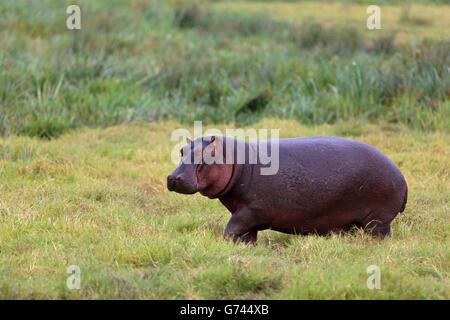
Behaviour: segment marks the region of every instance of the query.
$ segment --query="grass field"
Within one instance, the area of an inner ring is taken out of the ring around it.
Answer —
[[[249,124],[265,117],[292,119],[308,125],[357,120],[375,123],[379,121],[402,123],[424,130],[447,130],[450,126],[450,76],[448,71],[450,46],[449,39],[435,36],[447,32],[446,19],[435,19],[436,11],[446,15],[449,5],[420,7],[420,12],[433,21],[430,32],[424,31],[414,40],[397,43],[395,35],[397,25],[409,25],[403,30],[414,36],[415,30],[424,28],[415,16],[418,7],[412,6],[405,22],[370,34],[351,23],[356,15],[363,27],[368,14],[348,10],[351,16],[323,22],[322,15],[334,16],[339,5],[266,2],[265,6],[277,7],[289,17],[301,12],[299,21],[279,19],[282,14],[262,15],[246,8],[250,6],[261,8],[262,4],[251,2],[237,12],[243,2],[135,1],[84,1],[82,7],[81,30],[67,30],[65,10],[70,1],[43,1],[4,0],[0,8],[0,135],[19,134],[49,138],[82,126],[109,126],[139,120],[154,121],[171,119],[187,123],[199,119],[209,123],[235,123]],[[349,8],[357,6],[359,12],[362,5],[348,4]],[[387,8],[382,15],[390,16]],[[319,19],[308,18],[317,14]]]
[[[366,22],[368,15],[366,11],[369,4],[376,4],[376,2],[368,2],[364,4],[345,2],[337,2],[325,3],[303,1],[299,2],[253,1],[227,1],[219,3],[218,8],[225,9],[230,9],[236,12],[246,12],[258,14],[265,14],[277,20],[301,23],[306,20],[320,21],[334,25],[345,24],[354,27],[367,37],[376,37],[382,34],[390,34],[395,33],[396,41],[402,42],[407,41],[416,41],[423,38],[448,39],[450,27],[449,19],[442,18],[450,14],[450,6],[433,6],[404,1],[402,5],[394,5],[386,4],[380,5],[382,29],[373,31],[367,29]]]
[[[0,141],[3,148],[0,159],[0,297],[5,298],[144,298],[160,299],[173,298],[202,299],[263,298],[286,299],[448,299],[450,254],[448,246],[449,226],[449,136],[441,133],[425,133],[387,124],[369,125],[361,123],[328,125],[312,128],[300,125],[294,121],[264,120],[251,128],[281,128],[280,137],[320,135],[336,135],[356,138],[374,145],[387,154],[402,170],[409,184],[410,196],[406,210],[394,220],[392,239],[376,240],[358,231],[353,234],[336,234],[325,237],[315,236],[292,236],[270,231],[261,232],[256,246],[241,244],[236,245],[223,239],[221,234],[231,214],[216,200],[209,200],[199,195],[189,196],[170,193],[166,190],[166,176],[176,166],[170,162],[170,133],[181,125],[174,122],[113,127],[106,129],[83,129],[51,141],[43,141],[35,138],[11,137]],[[79,265],[81,269],[81,290],[69,290],[66,286],[66,268],[70,265]],[[381,290],[370,290],[366,287],[367,267],[374,264],[381,269]],[[220,125],[219,130],[231,126]]]
[[[0,299],[94,299],[98,298],[203,299],[449,299],[450,100],[449,7],[445,0],[425,1],[406,7],[393,0],[382,6],[382,30],[370,32],[365,29],[366,4],[343,1],[330,3],[257,1],[205,1],[81,0],[82,30],[66,30],[66,8],[72,1],[1,0],[0,7]],[[259,233],[257,246],[230,243],[221,237],[230,214],[220,203],[197,195],[188,196],[167,192],[166,177],[177,166],[170,161],[170,153],[175,143],[170,141],[171,132],[180,126],[192,130],[194,120],[203,120],[204,126],[222,129],[231,127],[279,129],[281,137],[332,135],[354,138],[378,147],[400,167],[409,185],[407,209],[394,220],[392,238],[376,240],[356,229],[353,233],[324,236],[294,236],[268,231]],[[68,266],[79,265],[81,272],[81,290],[69,290],[66,284]],[[377,265],[381,271],[381,290],[369,290],[366,285],[368,266]]]

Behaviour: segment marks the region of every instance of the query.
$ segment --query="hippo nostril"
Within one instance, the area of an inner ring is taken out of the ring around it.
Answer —
[[[169,175],[167,178],[167,186],[169,190],[173,190],[175,186],[176,181],[175,177]]]

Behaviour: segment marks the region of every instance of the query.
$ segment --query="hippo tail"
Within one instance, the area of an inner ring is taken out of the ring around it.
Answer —
[[[399,212],[403,212],[405,209],[407,202],[408,192],[408,188],[406,184],[406,186],[405,193],[403,203],[401,207]]]

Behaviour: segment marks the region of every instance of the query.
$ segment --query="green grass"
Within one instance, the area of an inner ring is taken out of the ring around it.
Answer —
[[[332,1],[328,2],[314,1],[233,1],[221,1],[218,7],[224,9],[230,9],[236,12],[246,12],[256,14],[266,13],[270,17],[280,21],[287,21],[297,23],[311,19],[325,23],[338,25],[343,24],[353,27],[366,37],[377,37],[382,33],[395,34],[395,39],[400,42],[418,40],[422,38],[449,39],[450,22],[444,17],[450,13],[449,2],[441,1],[440,5],[430,5],[432,1],[407,1],[403,0],[397,1]],[[376,4],[380,6],[382,30],[371,31],[366,28],[366,21],[369,16],[366,12],[367,6]]]
[[[172,122],[120,126],[103,129],[82,129],[49,141],[26,137],[11,136],[0,141],[0,298],[83,298],[222,299],[226,298],[321,299],[448,299],[450,255],[449,244],[449,135],[437,132],[427,133],[392,124],[369,125],[359,122],[307,127],[294,122],[268,119],[254,124],[252,128],[281,128],[280,137],[319,135],[336,135],[350,137],[370,143],[388,155],[402,170],[409,185],[409,200],[405,211],[393,221],[393,237],[379,241],[359,231],[348,234],[332,234],[328,236],[296,236],[267,231],[260,232],[257,246],[232,243],[223,239],[222,232],[231,214],[216,200],[210,200],[199,195],[189,196],[167,192],[165,185],[166,177],[175,167],[169,158],[174,143],[169,143],[171,132],[182,125]],[[69,290],[66,286],[66,268],[73,263],[81,267],[81,290]],[[381,290],[372,291],[366,288],[367,266],[377,264],[381,270]],[[222,130],[233,125],[219,125]]]
[[[444,18],[448,9],[446,5],[413,7],[401,16],[400,7],[385,7],[386,23],[385,30],[369,33],[364,28],[366,15],[362,5],[348,4],[336,14],[335,7],[343,4],[249,2],[135,1],[84,1],[82,5],[82,30],[70,31],[65,28],[65,10],[70,1],[44,1],[4,0],[0,6],[0,130],[0,135],[18,134],[48,138],[55,137],[74,128],[116,125],[136,120],[153,121],[170,119],[189,123],[198,118],[210,123],[234,122],[248,124],[266,117],[292,119],[311,125],[347,120],[400,123],[427,131],[448,129],[450,116],[449,94],[450,90],[449,61],[450,44],[447,36],[433,36],[449,29]],[[403,32],[415,37],[410,41],[398,41],[394,36],[398,25],[408,25]],[[432,32],[416,32],[427,27],[419,22],[427,17],[433,20]],[[392,27],[386,22],[403,19]],[[324,21],[330,15],[339,18]],[[266,14],[259,13],[267,6]],[[291,18],[300,12],[297,20]],[[421,15],[415,16],[418,7]]]
[[[449,6],[446,0],[435,0],[432,5],[399,6],[398,0],[382,1],[382,31],[370,32],[364,29],[366,0],[328,3],[257,1],[199,1],[82,0],[82,31],[66,30],[66,8],[72,1],[1,0],[0,7],[0,298],[18,299],[29,298],[73,299],[120,298],[187,299],[260,299],[449,299],[449,241],[450,95],[448,19]],[[351,137],[370,143],[386,153],[401,169],[410,185],[407,209],[393,221],[393,237],[380,241],[361,232],[301,237],[266,231],[260,233],[257,246],[230,243],[221,237],[230,215],[220,203],[197,195],[187,196],[167,192],[165,178],[172,171],[170,133],[180,126],[191,128],[195,119],[211,127],[281,128],[281,137],[332,135]],[[381,291],[366,288],[366,268],[374,263],[381,268]],[[68,290],[66,268],[75,264],[81,267],[81,290]]]

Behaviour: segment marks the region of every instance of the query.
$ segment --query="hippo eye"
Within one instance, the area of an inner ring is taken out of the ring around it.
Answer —
[[[180,149],[180,153],[183,158],[183,149]]]

